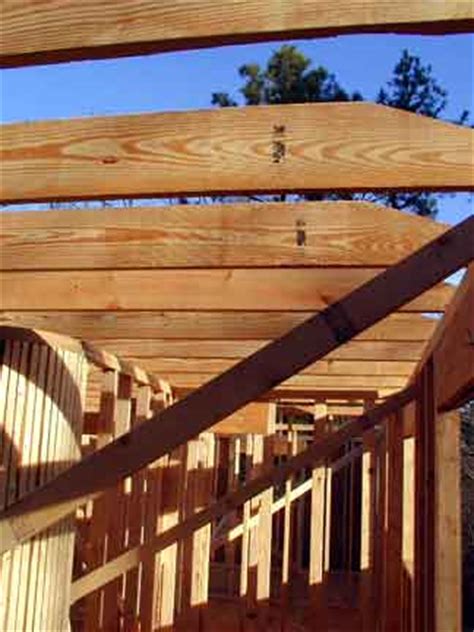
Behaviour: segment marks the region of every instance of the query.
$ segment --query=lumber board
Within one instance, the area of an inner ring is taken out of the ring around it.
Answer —
[[[142,367],[144,359],[160,358],[165,361],[169,359],[178,360],[237,360],[249,355],[267,344],[270,340],[164,340],[148,338],[143,340],[118,338],[114,340],[99,340],[93,341],[98,348],[125,358],[136,358],[138,365]],[[326,356],[325,361],[353,361],[358,360],[378,362],[412,363],[419,360],[426,343],[422,340],[402,341],[364,340],[354,340],[342,346]]]
[[[0,236],[0,268],[4,270],[50,270],[220,267],[267,267],[388,266],[405,257],[446,230],[447,226],[428,219],[367,202],[309,202],[305,203],[266,203],[194,205],[180,205],[150,208],[79,210],[62,210],[31,212],[3,212],[0,218],[2,229]]]
[[[393,266],[326,309],[195,391],[157,414],[145,422],[60,475],[54,481],[21,500],[0,514],[1,540],[3,550],[8,550],[18,542],[29,538],[71,511],[87,497],[109,487],[164,455],[276,386],[389,314],[400,306],[439,282],[474,259],[474,216],[462,222],[400,263]]]
[[[341,360],[328,360],[324,359],[302,370],[301,375],[333,376],[388,376],[409,377],[416,366],[416,362],[386,361],[376,361],[366,362],[362,360],[349,361]],[[230,368],[236,361],[220,359],[158,358],[134,358],[133,361],[146,370],[172,380],[173,374],[181,374],[220,373]]]
[[[234,269],[152,270],[76,271],[73,275],[68,271],[17,271],[0,273],[0,283],[2,287],[2,307],[7,310],[115,310],[196,310],[243,311],[255,309],[262,311],[295,310],[321,310],[377,275],[379,269],[349,269],[339,268],[299,269]],[[455,292],[450,284],[439,284],[404,306],[404,311],[423,312],[443,312]]]
[[[376,390],[384,388],[401,388],[406,385],[409,377],[384,375],[312,375],[302,374],[293,376],[282,382],[279,388],[283,390],[286,388],[292,388],[315,389],[332,389],[343,388],[359,390],[363,389],[372,390]],[[220,374],[213,373],[170,373],[166,375],[174,388],[198,388]]]
[[[188,356],[205,357],[240,357],[256,350],[256,345],[248,352],[250,341],[261,341],[256,343],[262,346],[270,339],[279,337],[311,316],[315,312],[262,312],[258,310],[250,312],[240,312],[238,318],[231,312],[162,311],[154,312],[149,310],[120,312],[109,310],[101,312],[87,310],[75,312],[69,310],[45,312],[37,309],[26,312],[0,310],[0,322],[9,325],[17,325],[45,331],[52,331],[95,342],[99,348],[123,350],[139,356],[144,356],[143,346],[153,348],[153,354],[174,357],[188,357],[187,348],[195,350]],[[436,327],[436,321],[418,314],[392,314],[354,339],[381,342],[418,342],[429,340]],[[412,359],[403,356],[392,359]],[[176,342],[172,346],[167,343],[172,340]]]
[[[435,617],[436,632],[442,632],[449,629],[456,630],[462,629],[462,596],[463,592],[462,565],[461,479],[460,468],[460,433],[461,421],[459,411],[454,410],[438,416],[435,426],[435,457],[436,461],[435,478],[435,605],[436,612]]]
[[[209,429],[210,432],[223,435],[230,434],[255,434],[264,435],[273,434],[274,430],[272,421],[275,413],[275,404],[260,402],[254,402],[242,408]]]
[[[442,333],[433,354],[436,372],[437,388],[437,405],[439,409],[449,410],[460,406],[474,396],[474,266],[470,265],[466,273],[464,281],[458,291],[449,314],[445,323],[441,322]]]
[[[472,150],[474,130],[396,109],[369,103],[319,103],[228,108],[195,111],[18,123],[3,125],[1,137],[2,183],[0,203],[87,199],[292,192],[340,190],[365,191],[388,190],[472,190],[474,186],[474,158]]]
[[[4,3],[0,39],[2,43],[0,60],[1,66],[10,67],[87,59],[140,55],[158,52],[270,40],[302,38],[361,32],[432,33],[462,32],[472,29],[473,13],[472,4],[467,0],[454,1],[448,0],[399,0],[392,2],[385,0],[364,0],[355,4],[349,0],[340,1],[322,0],[313,3],[302,0],[288,0],[267,2],[263,0],[235,0],[231,2],[219,2],[215,0],[162,0],[158,3],[141,0],[102,0],[98,3],[69,0],[40,2],[8,0]]]
[[[338,448],[350,439],[359,436],[380,422],[386,415],[412,400],[418,390],[412,385],[405,390],[392,397],[321,441],[313,444],[284,463],[267,471],[238,489],[222,497],[214,503],[188,520],[165,532],[153,537],[141,546],[129,551],[97,570],[74,582],[72,590],[72,601],[74,602],[128,570],[133,568],[152,553],[162,550],[174,542],[185,537],[204,525],[221,517],[271,486],[280,484],[305,467],[312,467],[321,460],[334,454]],[[308,485],[302,485],[294,489],[296,497],[296,489],[300,491],[308,491]],[[241,522],[239,535],[243,535],[245,527]]]

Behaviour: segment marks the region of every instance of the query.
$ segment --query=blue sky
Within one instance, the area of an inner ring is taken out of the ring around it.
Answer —
[[[6,70],[1,72],[1,119],[5,122],[127,113],[205,108],[209,106],[212,91],[229,91],[236,96],[240,83],[236,68],[245,62],[264,62],[281,43],[275,42],[130,58]],[[360,90],[366,99],[374,99],[379,89],[390,77],[394,66],[405,48],[432,66],[434,75],[449,94],[449,105],[444,116],[455,120],[464,109],[471,110],[474,122],[474,35],[454,35],[439,37],[383,35],[359,35],[300,41],[296,43],[315,63],[326,66],[347,90]],[[455,223],[473,212],[472,195],[460,194],[455,196],[443,196],[438,220]]]

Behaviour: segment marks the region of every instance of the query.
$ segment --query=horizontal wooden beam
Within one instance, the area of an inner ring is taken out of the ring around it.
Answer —
[[[216,0],[201,0],[197,3],[191,0],[161,0],[157,3],[140,0],[114,0],[88,4],[75,0],[36,2],[20,2],[13,0],[4,4],[0,35],[1,47],[0,64],[7,67],[87,59],[114,57],[229,44],[363,32],[432,33],[464,32],[472,29],[473,11],[471,1],[433,0],[425,1],[399,0],[384,3],[379,0],[365,0],[354,3],[349,0],[320,0],[316,3],[299,0],[234,0],[230,3]]]
[[[151,555],[162,550],[174,542],[190,535],[199,528],[223,516],[233,509],[237,509],[247,500],[269,487],[283,483],[288,477],[306,467],[315,465],[318,461],[331,455],[342,445],[352,438],[358,437],[384,419],[387,415],[409,403],[416,393],[416,388],[412,386],[348,424],[340,430],[317,442],[279,466],[271,469],[246,484],[236,491],[224,496],[209,507],[195,514],[190,518],[140,546],[126,552],[74,582],[72,588],[72,602],[76,601],[134,567]]]
[[[320,103],[229,108],[197,111],[50,121],[3,125],[1,132],[2,185],[0,202],[15,202],[210,194],[232,194],[332,190],[472,190],[474,186],[473,130],[400,110],[368,103]]]
[[[271,339],[281,336],[290,329],[304,322],[314,312],[262,312],[258,310],[249,312],[240,312],[237,319],[233,312],[159,311],[133,311],[119,312],[110,310],[99,312],[85,309],[78,312],[53,310],[46,312],[35,310],[25,312],[10,310],[0,312],[0,323],[58,332],[78,338],[94,341],[99,347],[119,354],[124,352],[134,355],[149,355],[142,349],[149,347],[154,355],[174,357],[242,357],[251,353]],[[398,313],[389,316],[360,334],[355,340],[386,342],[422,342],[428,340],[435,330],[436,321],[418,314]],[[402,356],[391,359],[413,359]]]
[[[142,340],[101,340],[96,343],[98,347],[126,357],[136,358],[137,365],[154,358],[169,359],[194,360],[209,359],[214,360],[221,359],[236,360],[244,358],[270,342],[270,340],[189,340],[185,341],[148,339]],[[426,343],[422,341],[385,341],[364,339],[366,340],[353,340],[337,349],[327,356],[325,360],[376,362],[377,361],[414,362],[418,360]]]
[[[2,305],[5,310],[135,310],[203,310],[236,311],[257,309],[261,311],[300,310],[321,310],[377,275],[378,269],[347,269],[343,268],[303,269],[162,270],[78,271],[72,274],[68,271],[30,271],[0,272],[0,282],[2,289]],[[403,307],[404,311],[423,312],[439,312],[444,310],[454,294],[453,286],[439,284]]]
[[[203,386],[107,445],[64,472],[51,482],[11,506],[0,514],[0,542],[4,551],[29,538],[72,511],[92,495],[110,487],[174,449],[275,387],[389,314],[403,304],[411,300],[474,259],[474,217],[471,217],[407,258],[355,290],[337,302]]]
[[[1,217],[2,229],[0,236],[0,270],[55,270],[220,267],[268,267],[387,266],[397,262],[445,231],[448,227],[425,218],[364,202],[317,202],[311,203],[285,203],[206,205],[185,205],[151,208],[83,210],[62,210],[34,212],[4,212]]]
[[[275,430],[276,407],[273,403],[254,402],[242,408],[210,428],[209,431],[219,434],[225,435],[234,434],[255,434],[266,435],[273,434]]]
[[[416,362],[396,361],[335,360],[323,359],[303,370],[299,375],[318,376],[393,376],[410,377],[416,366]],[[238,360],[231,360],[208,358],[201,359],[187,358],[130,358],[130,360],[148,371],[164,376],[179,374],[183,376],[187,374],[221,373],[233,366]]]
[[[326,374],[322,375],[308,374],[303,373],[290,377],[279,385],[280,390],[288,389],[321,390],[351,389],[356,390],[378,390],[387,388],[398,389],[403,388],[407,384],[409,376],[373,375],[350,375]],[[173,373],[167,372],[162,374],[165,379],[169,380],[173,390],[180,388],[199,388],[214,378],[219,373]]]

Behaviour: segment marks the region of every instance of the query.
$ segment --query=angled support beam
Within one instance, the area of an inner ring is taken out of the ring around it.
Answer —
[[[244,405],[256,399],[289,377],[344,343],[474,259],[474,217],[471,217],[398,264],[392,267],[332,305],[198,389],[60,475],[52,482],[8,508],[0,517],[0,540],[4,551],[31,537],[69,513],[91,496],[104,490],[188,441]]]

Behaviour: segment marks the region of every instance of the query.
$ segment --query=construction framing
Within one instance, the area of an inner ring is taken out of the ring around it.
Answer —
[[[166,206],[100,210],[8,211],[1,214],[0,397],[1,432],[0,509],[1,576],[0,625],[6,630],[232,630],[277,629],[443,632],[461,629],[459,445],[459,407],[474,395],[474,217],[452,227],[365,202],[297,202]],[[2,127],[2,203],[226,194],[385,190],[474,190],[473,130],[370,104],[312,104],[13,124]],[[62,3],[6,3],[0,60],[7,67],[272,39],[376,31],[439,33],[473,30],[473,3],[444,1],[333,3],[280,2],[274,13],[263,2],[200,2],[193,24],[187,16],[194,3],[98,2],[93,7],[72,0]],[[463,268],[465,276],[457,289],[445,279]]]

